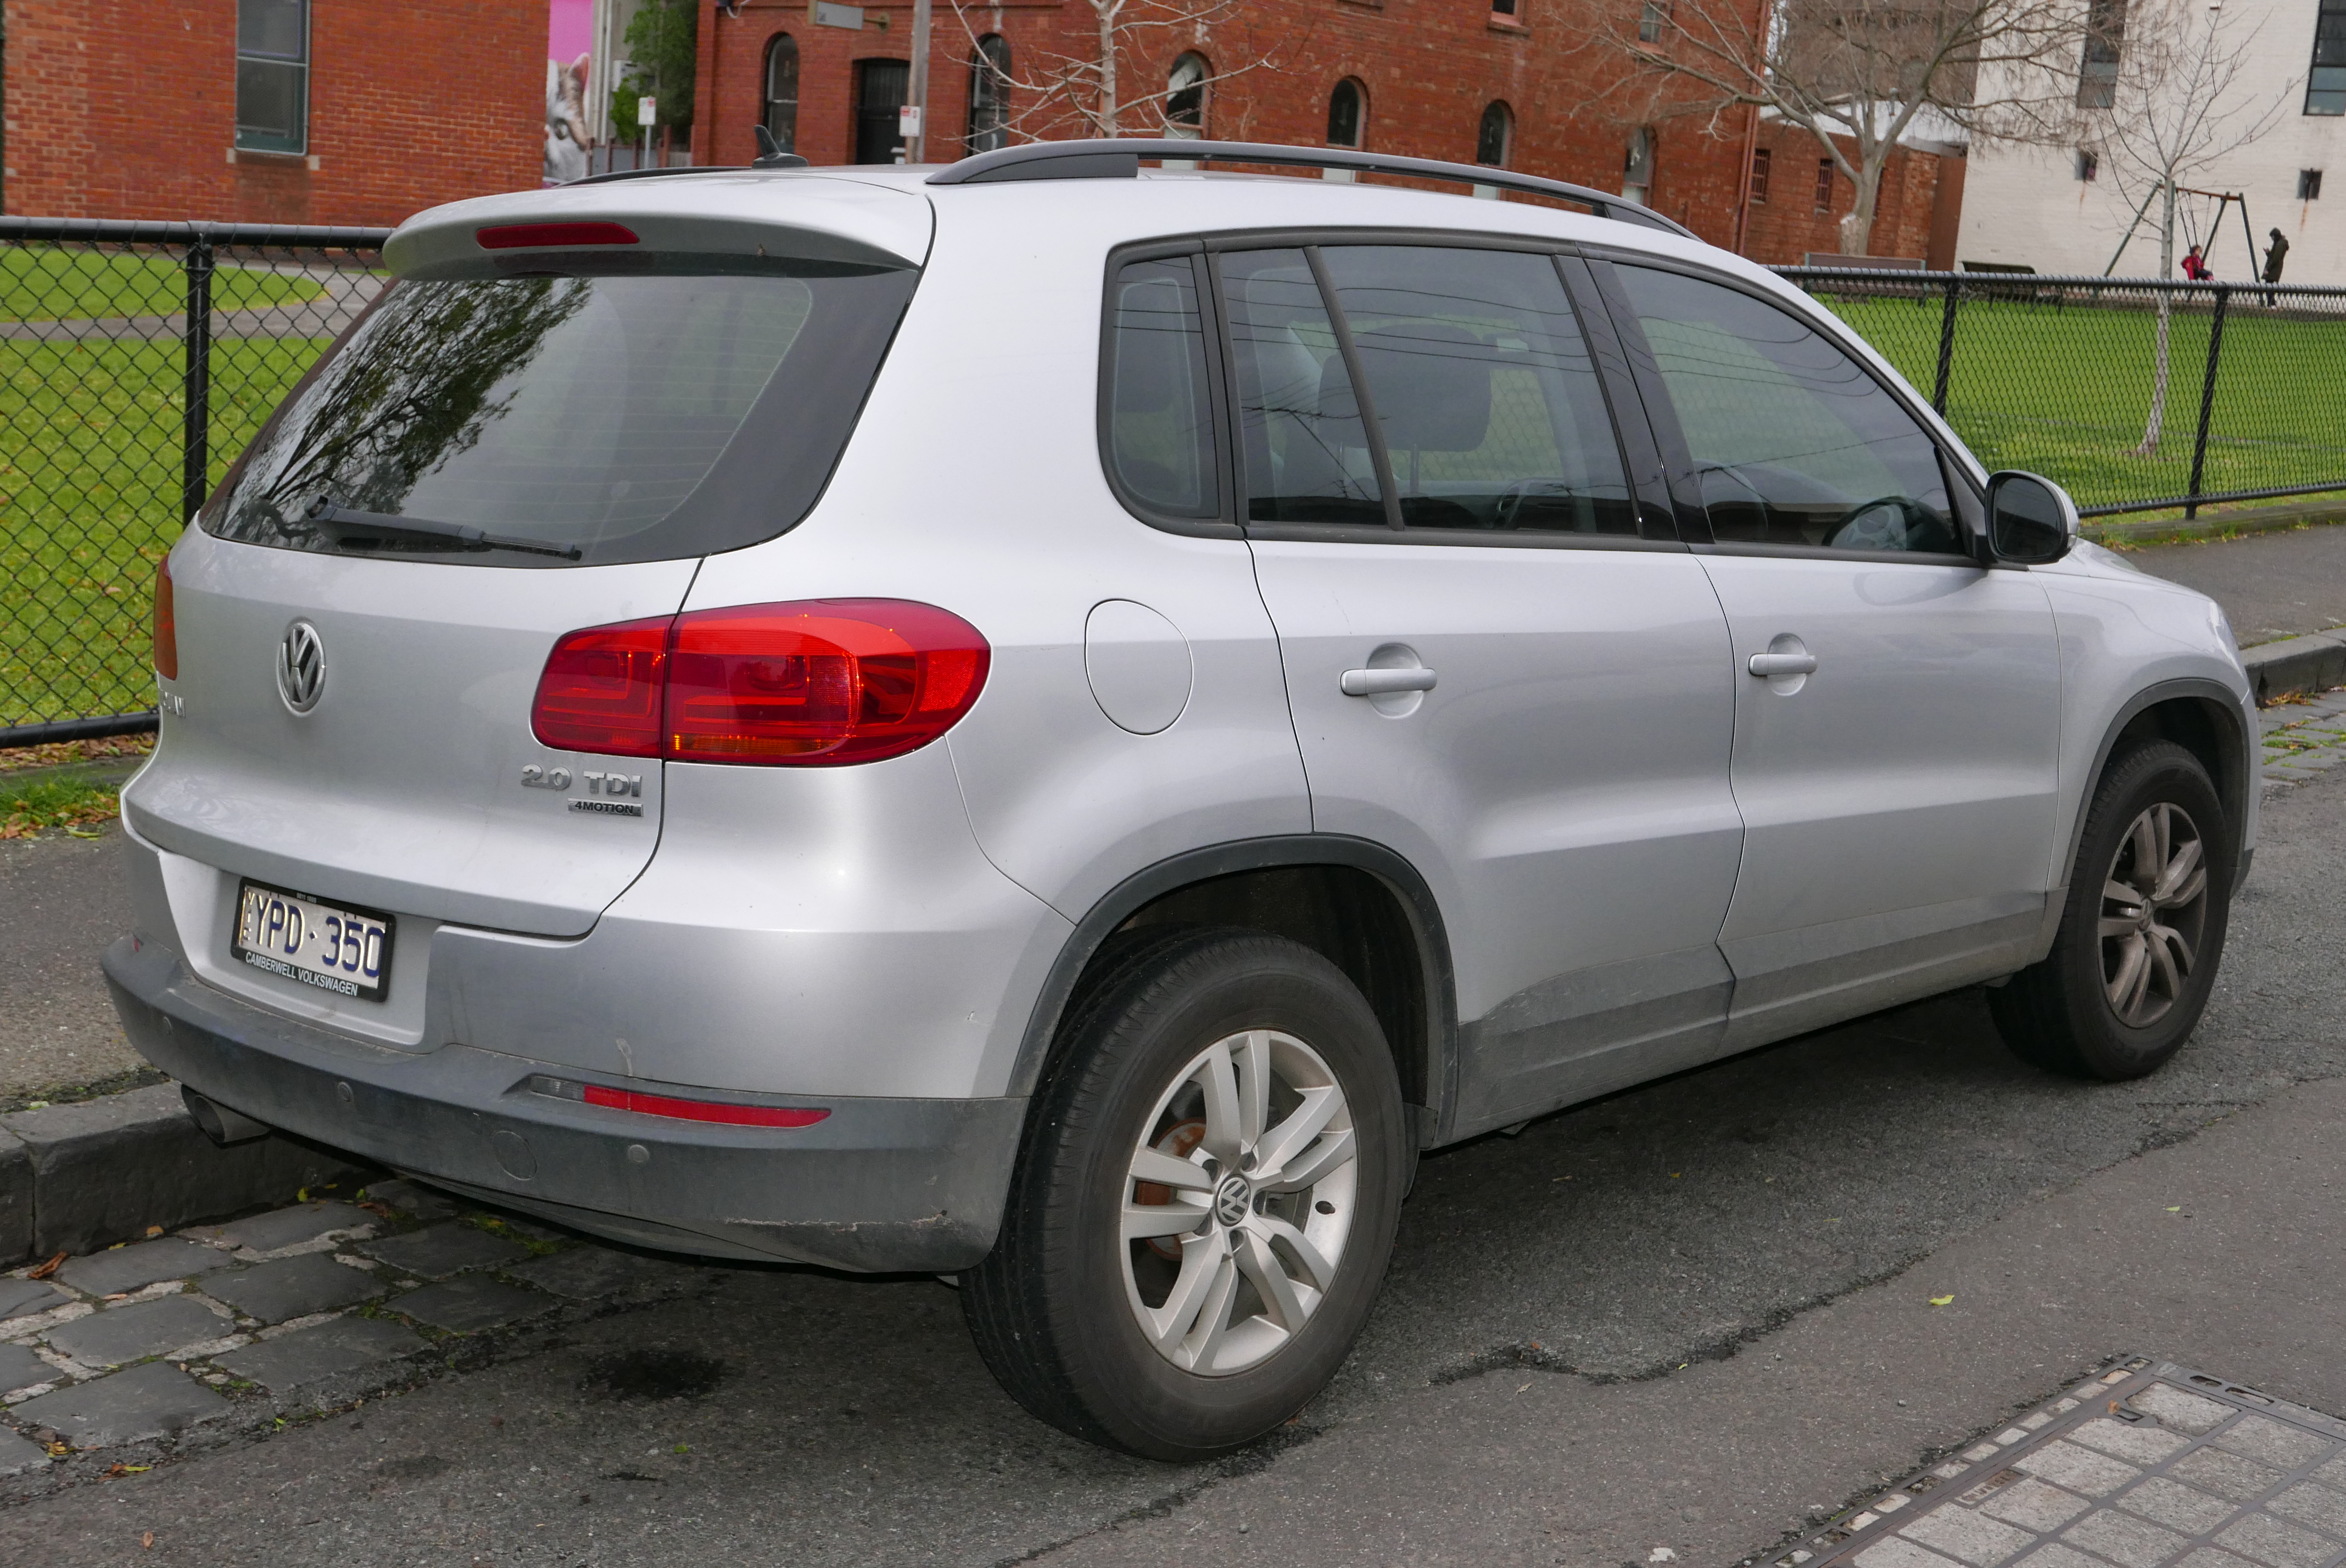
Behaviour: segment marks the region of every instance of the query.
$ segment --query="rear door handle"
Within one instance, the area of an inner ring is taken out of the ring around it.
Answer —
[[[1800,652],[1796,653],[1760,653],[1750,656],[1748,665],[1749,674],[1757,677],[1814,674],[1819,666],[1814,654]]]
[[[1430,691],[1436,687],[1437,672],[1426,667],[1395,668],[1362,668],[1344,671],[1341,677],[1341,688],[1346,696],[1363,697],[1396,693]]]

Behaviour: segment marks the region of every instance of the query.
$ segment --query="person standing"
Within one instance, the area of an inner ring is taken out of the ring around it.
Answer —
[[[2269,285],[2279,283],[2281,280],[2285,258],[2290,243],[2277,227],[2270,231],[2270,243],[2267,249],[2262,272],[2262,280]],[[2265,294],[2265,304],[2271,309],[2276,303],[2275,296],[2269,289]]]

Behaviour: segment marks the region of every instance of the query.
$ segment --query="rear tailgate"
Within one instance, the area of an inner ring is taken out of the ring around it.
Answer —
[[[236,545],[190,529],[172,555],[179,660],[158,756],[124,796],[130,827],[160,848],[288,890],[402,915],[553,936],[581,935],[639,872],[657,845],[661,805],[658,760],[551,751],[533,738],[529,710],[537,678],[556,637],[580,626],[675,613],[699,564],[694,559],[550,571],[344,556]],[[276,664],[295,622],[314,626],[325,669],[322,687],[311,711],[297,715],[280,694]],[[580,810],[589,772],[620,774],[640,815]],[[548,784],[566,771],[568,788],[525,787],[524,769]]]

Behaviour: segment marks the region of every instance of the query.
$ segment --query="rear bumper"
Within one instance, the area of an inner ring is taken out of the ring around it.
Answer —
[[[719,1257],[790,1260],[859,1271],[958,1271],[981,1260],[994,1243],[1024,1121],[1025,1100],[804,1097],[831,1113],[812,1127],[780,1129],[712,1125],[595,1106],[531,1092],[531,1075],[600,1076],[454,1044],[426,1053],[381,1047],[247,1004],[195,980],[166,947],[122,939],[106,952],[103,967],[131,1042],[158,1068],[212,1099],[269,1125],[591,1233],[642,1245]],[[613,1079],[615,1086],[690,1095],[708,1091]]]

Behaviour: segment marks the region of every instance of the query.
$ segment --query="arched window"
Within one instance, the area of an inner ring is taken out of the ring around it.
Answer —
[[[1365,95],[1360,82],[1347,77],[1337,84],[1330,98],[1326,141],[1332,147],[1356,148],[1362,146],[1365,117]]]
[[[1642,206],[1647,204],[1654,177],[1655,157],[1655,139],[1650,130],[1641,127],[1634,133],[1627,148],[1622,194],[1627,199]]]
[[[765,56],[763,123],[783,152],[794,152],[799,91],[800,51],[795,40],[788,34],[778,34],[769,41]]]
[[[989,35],[979,41],[970,63],[968,149],[972,154],[995,150],[1008,145],[1008,102],[1011,52],[1007,42],[998,35]]]
[[[1168,93],[1165,102],[1166,136],[1178,138],[1197,138],[1204,137],[1206,118],[1206,83],[1210,73],[1207,61],[1196,53],[1186,53],[1178,58],[1168,76]]]
[[[1487,106],[1483,113],[1478,132],[1475,161],[1486,166],[1502,168],[1507,165],[1512,150],[1513,113],[1504,101],[1494,100]]]

